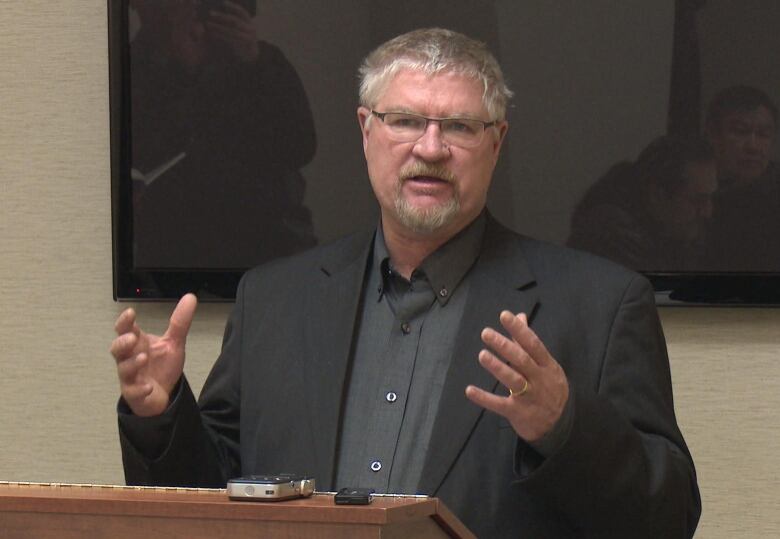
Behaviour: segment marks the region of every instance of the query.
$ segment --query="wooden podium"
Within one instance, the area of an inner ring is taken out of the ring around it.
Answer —
[[[436,498],[393,496],[378,496],[367,506],[334,505],[332,494],[316,493],[309,498],[276,502],[230,501],[223,489],[195,489],[0,482],[0,537],[11,539],[151,539],[159,537],[168,539],[271,538],[309,538],[326,539],[346,537],[350,539],[375,538],[411,539],[422,538],[474,538],[473,534]]]

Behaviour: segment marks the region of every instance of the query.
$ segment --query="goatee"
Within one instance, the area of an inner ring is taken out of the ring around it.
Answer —
[[[412,205],[403,197],[402,190],[403,184],[407,179],[421,176],[435,178],[454,185],[457,180],[450,170],[440,165],[421,162],[417,162],[402,169],[399,174],[394,201],[395,205],[396,215],[400,223],[414,232],[422,234],[429,234],[452,222],[460,210],[460,205],[457,190],[453,190],[453,196],[441,204],[427,208],[419,208]]]

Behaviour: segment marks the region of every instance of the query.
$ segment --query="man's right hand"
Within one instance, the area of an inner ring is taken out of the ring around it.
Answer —
[[[161,414],[167,409],[172,391],[183,372],[186,339],[197,304],[197,298],[192,294],[185,294],[178,303],[171,316],[169,325],[164,335],[160,336],[143,333],[136,322],[136,312],[132,309],[127,309],[121,313],[116,322],[115,329],[118,336],[113,340],[110,350],[116,361],[121,394],[135,415],[147,417]]]

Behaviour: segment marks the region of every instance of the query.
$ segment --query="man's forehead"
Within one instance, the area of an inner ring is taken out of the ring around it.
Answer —
[[[385,86],[385,92],[394,87],[413,85],[420,86],[432,86],[444,82],[455,84],[464,87],[464,89],[481,88],[482,85],[479,79],[463,72],[449,69],[431,72],[422,69],[406,68],[402,68],[389,77]]]
[[[722,124],[725,126],[734,125],[747,125],[761,127],[767,127],[773,129],[775,125],[773,117],[770,111],[765,106],[761,106],[750,110],[738,110],[727,113],[723,118]]]
[[[463,73],[447,70],[434,73],[428,73],[422,70],[402,69],[388,80],[378,98],[383,107],[393,107],[395,111],[418,112],[415,107],[422,103],[456,109],[449,112],[467,112],[480,113],[484,107],[483,87],[480,81]]]

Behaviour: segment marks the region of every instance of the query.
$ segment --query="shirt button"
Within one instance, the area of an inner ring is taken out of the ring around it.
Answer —
[[[404,334],[409,334],[411,331],[411,325],[407,322],[403,322],[401,325],[401,329]]]
[[[386,400],[387,402],[392,403],[396,401],[397,399],[397,394],[391,391],[386,394]]]
[[[379,472],[381,470],[382,466],[381,462],[379,461],[373,461],[370,466],[371,470],[375,472]]]
[[[442,287],[439,292],[439,295],[443,298],[447,297],[448,295],[448,290],[444,287]]]

